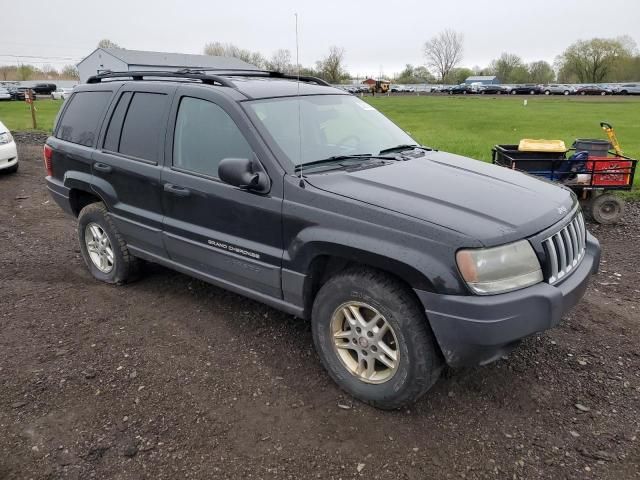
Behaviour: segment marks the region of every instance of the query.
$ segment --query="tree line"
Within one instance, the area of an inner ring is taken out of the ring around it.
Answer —
[[[8,65],[0,66],[0,81],[15,81],[38,80],[79,80],[77,68],[73,65],[67,65],[59,69],[49,65],[45,65],[41,67],[37,67],[29,64],[22,64],[18,65]]]
[[[496,76],[502,83],[511,84],[533,83],[538,84],[559,83],[592,83],[640,81],[640,54],[634,40],[628,36],[611,39],[596,38],[589,40],[581,40],[572,44],[556,57],[553,65],[543,59],[527,63],[516,53],[504,52],[484,68],[477,66],[471,68],[461,67],[464,50],[464,38],[461,33],[450,30],[444,30],[423,44],[424,65],[407,64],[403,70],[392,77],[393,81],[399,83],[435,83],[456,84],[464,82],[469,76],[478,75]],[[328,54],[310,66],[297,66],[292,63],[290,50],[278,49],[268,58],[257,52],[253,52],[228,43],[213,42],[205,45],[204,54],[237,57],[260,68],[294,74],[299,70],[302,75],[313,75],[332,83],[342,83],[352,78],[345,64],[345,49],[337,46],[330,47]]]
[[[475,67],[471,69],[459,66],[463,58],[463,35],[451,30],[445,30],[424,43],[423,48],[426,64],[436,76],[437,80],[443,83],[461,83],[470,75],[495,75],[503,83],[530,83],[543,84],[557,81],[561,83],[594,83],[640,81],[640,54],[634,40],[629,35],[611,39],[595,38],[588,40],[580,40],[572,44],[556,57],[553,65],[543,59],[526,64],[518,54],[505,52],[495,59],[485,68]],[[410,70],[411,65],[407,65],[404,73]]]
[[[289,49],[278,49],[268,58],[259,52],[247,50],[230,43],[210,42],[203,47],[205,55],[236,57],[259,68],[289,74],[297,74],[299,70],[300,75],[315,76],[323,79],[331,83],[340,83],[347,80],[351,77],[345,67],[345,49],[340,47],[331,46],[327,54],[312,66],[296,65],[292,60],[292,55]]]
[[[407,64],[402,71],[392,76],[393,81],[399,83],[434,83],[457,84],[474,75],[495,75],[502,83],[511,84],[531,83],[542,84],[555,82],[564,83],[595,83],[640,81],[640,53],[634,40],[629,35],[611,39],[595,38],[588,40],[580,40],[572,44],[556,57],[553,65],[544,60],[527,63],[515,53],[505,52],[484,68],[477,66],[470,68],[460,66],[464,57],[464,38],[461,33],[448,29],[434,36],[423,44],[424,65]],[[345,61],[345,49],[338,46],[329,47],[327,54],[310,66],[296,65],[292,59],[291,51],[287,49],[278,49],[269,56],[228,43],[215,41],[205,44],[203,52],[207,55],[235,57],[261,68],[289,74],[298,74],[319,77],[331,83],[343,83],[351,80]],[[0,66],[0,80],[79,79],[76,66],[66,65],[59,70],[49,65],[39,67],[24,64],[15,66]],[[123,48],[109,39],[103,39],[97,45],[102,48]]]

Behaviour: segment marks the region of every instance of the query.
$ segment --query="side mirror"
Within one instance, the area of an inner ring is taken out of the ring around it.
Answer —
[[[257,161],[253,161],[245,158],[225,158],[220,163],[218,169],[218,177],[224,182],[242,189],[254,191],[260,193],[267,193],[270,189],[270,180]]]

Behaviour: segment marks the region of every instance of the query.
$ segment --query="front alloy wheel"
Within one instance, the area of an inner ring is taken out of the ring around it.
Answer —
[[[316,349],[323,364],[334,381],[342,388],[355,397],[378,408],[395,409],[416,401],[422,395],[436,382],[440,374],[443,362],[442,357],[424,312],[424,308],[411,292],[410,288],[394,277],[383,272],[362,267],[355,267],[335,274],[321,287],[314,300],[312,311],[312,331]]]
[[[394,331],[384,317],[373,307],[365,303],[357,302],[347,302],[339,307],[333,314],[331,322],[331,332],[333,336],[336,353],[347,370],[352,374],[367,383],[377,384],[386,382],[396,373],[399,361],[398,342]]]

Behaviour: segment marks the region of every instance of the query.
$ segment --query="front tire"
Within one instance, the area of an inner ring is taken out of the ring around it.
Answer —
[[[0,171],[0,173],[5,172],[8,174],[12,174],[17,172],[19,168],[19,163],[16,163],[16,164],[3,170],[4,171]]]
[[[414,402],[430,389],[439,377],[442,367],[442,357],[421,306],[418,301],[404,285],[394,278],[378,271],[365,269],[351,269],[337,274],[325,283],[316,296],[312,311],[312,328],[315,347],[324,366],[333,380],[343,389],[353,396],[364,402],[381,409],[397,409]]]
[[[131,255],[124,240],[112,220],[105,206],[102,202],[86,205],[81,211],[78,217],[78,235],[82,256],[92,275],[98,280],[112,284],[122,284],[135,278],[139,270],[139,260]]]

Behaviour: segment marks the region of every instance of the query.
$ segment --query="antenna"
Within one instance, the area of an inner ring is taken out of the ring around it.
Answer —
[[[297,81],[297,96],[298,118],[299,147],[299,163],[300,161],[299,171],[300,187],[304,188],[304,183],[302,171],[302,137],[301,122],[302,124],[301,115],[300,90],[300,73],[299,50],[298,22],[298,14],[296,11],[295,16],[295,25],[296,47],[296,59]]]

